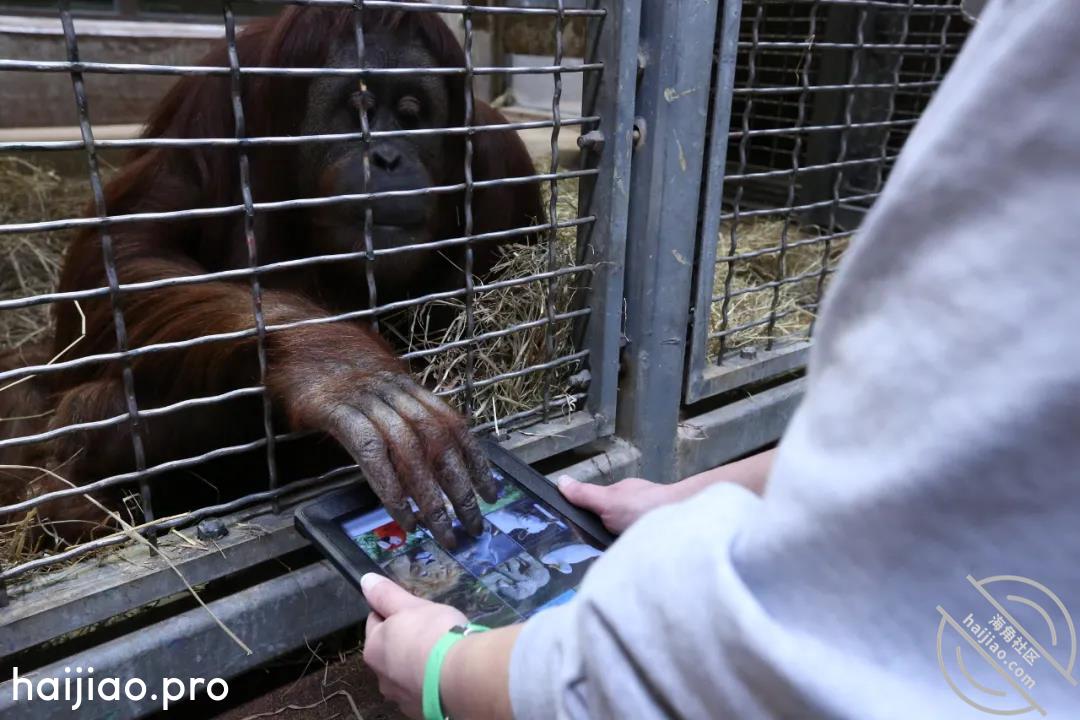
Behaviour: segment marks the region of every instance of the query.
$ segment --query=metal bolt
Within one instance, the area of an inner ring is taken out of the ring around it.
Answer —
[[[584,150],[594,150],[597,152],[602,152],[605,141],[605,135],[600,130],[593,130],[581,135],[577,139],[577,143],[578,147]]]
[[[635,148],[639,147],[645,140],[647,132],[647,124],[644,118],[639,116],[635,118],[632,130],[632,137],[634,149]]]
[[[222,520],[215,518],[206,518],[198,523],[196,530],[196,534],[197,538],[204,541],[220,539],[228,535],[228,529]]]
[[[753,359],[757,357],[758,353],[758,348],[755,346],[747,346],[742,348],[741,347],[739,354],[744,359]]]
[[[587,389],[591,381],[591,375],[590,370],[586,369],[570,376],[567,381],[570,388],[574,390],[582,390]]]

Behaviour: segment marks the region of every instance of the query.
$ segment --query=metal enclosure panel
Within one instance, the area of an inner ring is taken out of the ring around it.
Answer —
[[[814,322],[839,256],[880,191],[900,148],[966,37],[959,0],[928,2],[921,0],[725,0],[714,77],[707,167],[695,275],[693,320],[684,394],[689,405],[805,366]]]
[[[591,295],[594,312],[590,319],[586,341],[590,352],[589,368],[592,375],[587,409],[597,419],[600,436],[614,432],[619,379],[619,365],[622,329],[623,267],[626,259],[627,229],[634,116],[633,98],[637,73],[637,38],[640,30],[641,0],[618,0],[609,5],[607,16],[590,21],[588,63],[605,59],[605,72],[585,77],[583,116],[599,115],[604,148],[599,153],[584,146],[582,161],[586,165],[598,157],[596,177],[579,180],[581,205],[598,218],[597,222],[579,228],[578,246],[596,260],[597,268],[591,273]]]
[[[684,389],[687,403],[693,403],[710,393],[703,392],[704,375],[708,362],[707,353],[708,343],[699,341],[709,333],[710,311],[714,289],[712,269],[716,262],[718,243],[703,239],[719,237],[725,169],[728,148],[727,135],[730,122],[743,0],[724,0],[720,22],[718,50],[712,93],[711,121],[709,127],[708,158],[703,184],[703,210],[701,222],[699,250],[696,257],[696,272],[690,348]]]
[[[634,153],[627,246],[626,281],[626,331],[628,342],[624,355],[624,386],[618,413],[619,433],[641,452],[641,474],[665,483],[675,481],[675,433],[680,407],[703,163],[715,29],[721,3],[717,0],[702,2],[646,3],[642,10],[641,48],[645,62],[637,97],[637,115],[642,118],[643,141]]]

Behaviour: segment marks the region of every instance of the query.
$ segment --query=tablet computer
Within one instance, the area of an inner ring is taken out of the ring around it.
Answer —
[[[455,519],[454,528],[457,547],[451,550],[439,545],[423,526],[408,534],[385,512],[373,492],[361,484],[327,494],[298,508],[295,514],[296,525],[358,589],[361,576],[370,571],[384,574],[418,596],[457,607],[472,621],[492,627],[518,622],[547,607],[557,606],[572,598],[587,568],[614,539],[596,516],[569,504],[543,476],[491,441],[482,441],[499,494],[494,503],[479,501],[484,520],[483,533],[477,539],[467,534]]]

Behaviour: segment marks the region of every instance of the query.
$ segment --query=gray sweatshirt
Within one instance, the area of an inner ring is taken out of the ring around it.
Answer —
[[[762,499],[734,485],[714,486],[682,503],[652,511],[633,526],[589,571],[576,600],[528,620],[513,652],[510,689],[517,720],[564,718],[989,718],[991,711],[1028,710],[1022,717],[1080,718],[1076,626],[1080,619],[1080,137],[1080,0],[1000,0],[990,3],[957,63],[911,137],[881,197],[831,286],[812,353],[806,397],[788,428]]]

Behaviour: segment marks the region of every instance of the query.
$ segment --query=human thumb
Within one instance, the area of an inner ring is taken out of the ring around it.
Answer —
[[[606,487],[578,481],[568,475],[563,475],[558,478],[556,483],[559,490],[568,501],[575,505],[598,513],[604,506],[604,493]]]
[[[366,573],[361,579],[361,589],[371,609],[384,618],[388,617],[409,607],[425,603],[426,601],[413,595],[393,582],[378,573]]]

